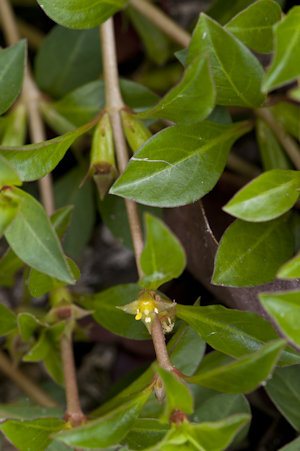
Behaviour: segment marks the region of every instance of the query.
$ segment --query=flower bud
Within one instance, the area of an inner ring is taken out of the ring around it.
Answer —
[[[150,131],[145,125],[145,124],[134,116],[130,114],[124,110],[122,110],[121,113],[124,131],[127,141],[133,152],[135,152],[153,135]]]

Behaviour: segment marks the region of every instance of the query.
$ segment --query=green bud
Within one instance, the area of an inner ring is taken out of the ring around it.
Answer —
[[[27,123],[27,116],[26,107],[24,103],[18,103],[12,111],[5,118],[5,128],[2,137],[1,142],[1,146],[8,147],[20,146],[24,145],[26,137]]]
[[[134,116],[122,109],[121,114],[123,125],[124,130],[127,141],[133,152],[135,152],[153,135],[150,131],[145,125],[145,124]]]

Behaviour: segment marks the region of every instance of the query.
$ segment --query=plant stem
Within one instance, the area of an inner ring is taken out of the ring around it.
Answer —
[[[269,109],[262,108],[255,110],[255,114],[267,122],[270,127],[282,145],[286,152],[289,157],[295,166],[297,170],[300,170],[300,147],[292,137],[286,133],[280,124],[276,120],[272,113]]]
[[[117,159],[119,172],[123,173],[128,163],[129,159],[127,147],[120,114],[120,110],[124,105],[120,91],[118,72],[114,32],[113,19],[111,18],[100,26],[100,30],[104,70],[104,74],[106,101],[106,109],[109,114],[113,131]],[[132,238],[138,273],[142,278],[142,270],[140,264],[140,259],[143,248],[143,239],[141,226],[136,203],[125,198],[125,204]]]
[[[28,111],[30,135],[31,141],[33,143],[41,142],[46,140],[45,131],[38,105],[40,93],[33,79],[28,63],[27,64],[27,70],[25,74],[23,87],[21,96],[25,103]],[[0,15],[2,22],[2,28],[8,44],[12,45],[18,42],[20,38],[14,13],[8,0],[0,0]],[[48,215],[50,215],[55,211],[52,178],[51,174],[48,174],[38,181],[40,190],[42,203]]]
[[[34,401],[39,405],[45,407],[53,407],[57,408],[60,407],[52,398],[30,379],[14,366],[7,356],[0,350],[0,370],[7,376],[12,380]]]
[[[74,359],[74,355],[72,343],[72,339],[69,335],[63,334],[60,341],[61,354],[63,367],[67,405],[66,419],[70,420],[74,427],[81,425],[84,420],[86,420],[86,416],[83,413],[80,405],[77,382],[76,375],[76,369]]]
[[[162,327],[158,315],[156,314],[151,326],[151,334],[153,342],[158,363],[161,367],[168,371],[173,371],[174,368],[170,361],[165,341],[165,336],[163,332]]]
[[[170,18],[162,11],[154,5],[146,0],[129,0],[129,4],[159,28],[175,42],[185,48],[189,45],[191,39],[191,35],[174,21]]]

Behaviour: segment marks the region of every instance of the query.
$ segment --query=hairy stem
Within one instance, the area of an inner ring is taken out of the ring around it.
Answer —
[[[0,370],[7,376],[16,383],[16,385],[22,389],[29,397],[39,405],[45,407],[60,407],[52,398],[30,379],[25,375],[17,368],[15,367],[6,355],[6,354],[0,351]]]
[[[129,160],[128,152],[125,138],[120,114],[120,110],[124,105],[120,91],[114,32],[113,19],[111,18],[100,26],[103,61],[106,99],[106,109],[109,114],[113,131],[118,167],[120,173],[124,172]],[[141,226],[138,213],[137,204],[131,200],[125,199],[127,213],[133,244],[139,277],[143,276],[140,264],[140,259],[143,248],[143,239]]]
[[[153,342],[158,363],[161,367],[168,371],[172,371],[174,367],[173,366],[170,361],[165,341],[165,336],[163,332],[162,327],[158,315],[156,314],[151,326],[151,334]]]
[[[30,135],[31,142],[36,143],[41,142],[46,140],[45,130],[39,109],[39,98],[40,94],[31,74],[30,68],[27,63],[27,70],[25,74],[23,87],[21,96],[25,103],[28,111]],[[2,23],[2,27],[6,40],[9,45],[12,45],[18,42],[20,38],[14,13],[8,0],[0,0],[0,15]],[[55,211],[52,178],[51,174],[47,174],[45,177],[39,180],[39,186],[42,203],[48,215],[50,215]]]
[[[146,0],[129,0],[129,4],[159,28],[175,42],[185,48],[189,45],[191,39],[191,35],[174,21],[170,18],[162,11],[154,5]]]
[[[255,111],[256,115],[266,121],[274,133],[285,150],[287,154],[295,166],[297,170],[300,170],[300,147],[292,137],[285,132],[281,126],[277,121],[269,109],[262,108]]]

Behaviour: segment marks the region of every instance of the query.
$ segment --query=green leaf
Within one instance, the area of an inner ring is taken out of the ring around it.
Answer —
[[[108,18],[112,16],[123,7],[127,0],[99,0],[96,2],[92,3],[88,0],[68,0],[67,4],[64,0],[58,0],[54,3],[50,0],[38,0],[38,2],[45,13],[54,21],[59,24],[69,28],[82,29],[92,28],[105,22]]]
[[[286,169],[288,170],[293,168],[291,163],[281,145],[272,130],[266,122],[259,118],[257,118],[256,123],[256,135],[261,157],[264,170],[266,171],[274,169]]]
[[[79,127],[86,123],[99,113],[105,106],[105,88],[103,80],[96,80],[98,81],[91,82],[73,91],[57,102],[56,101],[53,105],[59,113],[68,119],[72,123]],[[122,96],[124,103],[134,110],[136,113],[152,107],[159,101],[159,97],[146,87],[142,85],[129,80],[124,80],[120,79],[120,87]]]
[[[42,360],[46,357],[50,350],[51,344],[51,343],[48,336],[47,335],[46,331],[44,330],[40,335],[37,341],[30,349],[27,354],[23,357],[23,361],[28,362],[34,362]]]
[[[300,438],[297,438],[297,439],[291,442],[287,445],[280,449],[279,451],[299,451],[300,447]]]
[[[222,25],[226,24],[229,21],[241,11],[243,10],[253,3],[254,0],[231,0],[230,4],[224,3],[224,0],[216,0],[212,6],[212,7],[207,10],[207,14],[211,17],[217,21]]]
[[[30,181],[39,179],[53,170],[62,159],[69,148],[76,139],[77,138],[92,128],[96,123],[98,119],[97,118],[92,121],[73,131],[66,134],[41,143],[25,145],[20,147],[6,148],[0,146],[0,153],[8,160],[18,173],[20,177],[23,181]]]
[[[29,281],[28,282],[28,286],[29,290],[33,297],[39,297],[43,295],[56,288],[65,286],[67,283],[61,281],[40,272],[34,269],[32,269],[30,273]],[[80,278],[80,271],[74,261],[67,257],[67,262],[71,272],[72,272],[73,276],[76,281]]]
[[[282,351],[286,345],[286,341],[278,339],[270,342],[264,345],[261,349],[238,360],[226,362],[223,357],[218,351],[208,354],[202,361],[198,369],[194,375],[190,377],[185,377],[185,381],[204,386],[222,392],[229,393],[245,393],[250,392],[257,388],[260,384],[264,385],[266,380],[272,371],[278,360]]]
[[[16,272],[24,266],[24,262],[18,258],[12,249],[8,249],[8,250],[3,256],[0,261],[0,285],[5,287],[14,285],[14,276]]]
[[[166,408],[165,415],[168,421],[170,416],[175,409],[179,409],[183,412],[190,415],[193,411],[193,398],[189,389],[186,384],[173,374],[165,370],[157,365],[155,370],[159,375],[161,379],[166,390]]]
[[[40,321],[33,315],[29,313],[25,312],[23,313],[19,313],[18,318],[18,325],[21,337],[22,337],[23,341],[28,341],[32,336],[38,327],[43,326],[45,327],[45,324],[44,324]]]
[[[185,321],[198,332],[202,339],[215,349],[238,359],[244,355],[260,350],[265,343],[278,338],[278,336],[271,324],[266,320],[260,316],[252,312],[246,312],[238,310],[229,309],[220,305],[214,305],[203,307],[186,306],[178,304],[176,306],[176,316]],[[282,353],[277,365],[290,365],[300,363],[300,356],[294,349],[287,347]]]
[[[25,192],[15,188],[12,191],[22,198],[20,209],[15,219],[10,225],[5,234],[6,239],[17,256],[27,264],[35,269],[67,283],[68,284],[74,284],[74,278],[69,269],[58,239],[47,215],[42,206],[31,196]]]
[[[32,420],[40,418],[51,417],[62,419],[64,415],[64,411],[58,408],[44,407],[33,405],[2,404],[0,407],[0,419]]]
[[[255,108],[261,106],[266,97],[260,91],[261,80],[264,74],[262,66],[248,48],[243,45],[237,38],[229,33],[216,22],[202,13],[195,29],[190,43],[187,64],[188,65],[199,55],[203,53],[208,53],[213,75],[217,89],[217,104],[222,105],[241,106]]]
[[[143,275],[139,282],[141,286],[151,290],[155,290],[164,283],[180,276],[184,269],[186,264],[185,252],[181,244],[172,232],[158,219],[148,213],[145,214],[146,232],[146,241],[144,249],[141,256],[141,264]]]
[[[295,105],[284,102],[280,102],[273,106],[271,110],[276,119],[282,126],[286,133],[288,133],[295,137],[297,141],[299,141],[300,131],[300,116],[299,107]]]
[[[157,443],[161,441],[165,435],[170,429],[169,425],[158,420],[154,419],[139,419],[135,421],[135,422],[129,432],[122,441],[121,443],[126,444],[130,447],[130,450],[142,450],[153,446]]]
[[[2,114],[13,104],[21,90],[22,86],[25,69],[26,49],[26,40],[21,40],[16,44],[4,50],[0,51],[0,90],[1,94],[0,101],[0,115]]]
[[[299,386],[300,368],[298,364],[284,368],[278,368],[274,371],[273,376],[267,383],[266,388],[268,394],[279,410],[283,415],[296,430],[300,432],[300,390]]]
[[[20,180],[19,176],[10,163],[1,155],[0,156],[0,189],[1,189],[6,185],[18,185],[16,186],[22,185],[22,181]]]
[[[279,270],[277,274],[277,277],[283,279],[292,279],[299,278],[300,270],[300,253],[298,252],[294,258],[293,258],[282,266]]]
[[[191,125],[180,125],[168,128],[153,136],[134,154],[125,171],[112,187],[110,193],[133,199],[144,204],[162,207],[173,207],[187,204],[199,199],[210,191],[215,185],[224,169],[232,143],[248,131],[250,126],[248,122],[242,122],[229,125],[216,124],[206,121],[199,124]]]
[[[259,298],[264,308],[267,312],[275,321],[275,322],[286,337],[300,349],[299,323],[300,315],[300,291],[294,291],[292,292],[288,292],[272,294],[260,294]]]
[[[253,50],[263,53],[271,53],[273,50],[273,36],[272,29],[273,25],[281,19],[281,8],[277,3],[271,0],[261,0],[250,5],[246,10],[242,11],[229,22],[225,27],[225,29],[234,35]]]
[[[238,218],[248,221],[257,222],[266,221],[277,218],[292,208],[298,198],[299,194],[297,190],[300,186],[300,173],[297,171],[291,171],[279,169],[275,169],[264,173],[252,181],[240,190],[223,208],[224,211]]]
[[[226,108],[222,106],[216,105],[214,109],[210,115],[208,116],[207,120],[217,123],[226,125],[228,124],[232,124],[232,119],[230,115],[230,114]]]
[[[57,434],[52,434],[52,437],[70,446],[74,446],[83,448],[94,449],[104,448],[112,445],[120,441],[126,434],[131,427],[138,416],[141,409],[153,390],[152,385],[142,392],[138,393],[131,399],[105,415],[105,416],[89,422],[82,426],[77,427],[73,429],[64,431]]]
[[[6,306],[1,303],[0,304],[0,319],[1,317],[0,326],[0,336],[6,335],[8,333],[17,327],[17,321],[16,317]]]
[[[73,204],[74,208],[69,228],[64,239],[63,247],[67,255],[75,259],[79,256],[90,239],[92,233],[94,228],[95,218],[94,193],[92,180],[87,181],[80,189],[79,186],[83,179],[86,173],[86,167],[82,166],[77,166],[63,176],[55,182],[54,187],[55,204],[59,209],[67,205]]]
[[[96,28],[84,31],[72,30],[57,25],[53,27],[44,40],[37,54],[35,61],[35,77],[40,90],[55,98],[59,98],[67,94],[77,88],[98,78],[102,71],[102,61],[99,30]]]
[[[298,55],[300,51],[300,6],[296,6],[291,8],[285,18],[273,27],[275,38],[275,54],[270,68],[264,78],[262,85],[263,92],[267,92],[279,87],[287,84],[297,78],[300,74]]]
[[[12,192],[12,187],[8,187],[0,192],[0,236],[5,232],[18,213],[22,199],[19,196]]]
[[[54,227],[59,238],[62,239],[70,224],[72,214],[74,209],[74,205],[68,205],[68,206],[60,208],[51,216],[50,220],[53,226]]]
[[[43,451],[52,441],[49,435],[62,429],[62,428],[65,423],[55,418],[42,418],[32,421],[22,421],[10,420],[5,422],[0,425],[0,429],[11,442],[21,451]]]
[[[170,120],[176,123],[189,124],[198,122],[206,118],[212,111],[215,105],[216,91],[213,79],[211,74],[206,55],[201,55],[188,66],[179,84],[170,91],[156,106],[149,110],[139,114],[139,118],[146,118],[153,117]]]
[[[275,278],[277,270],[284,263],[292,256],[294,248],[294,239],[287,225],[285,217],[264,223],[251,223],[237,220],[227,228],[220,242],[216,257],[213,281],[214,285],[221,285],[238,287],[243,286],[254,286],[271,281]]]

